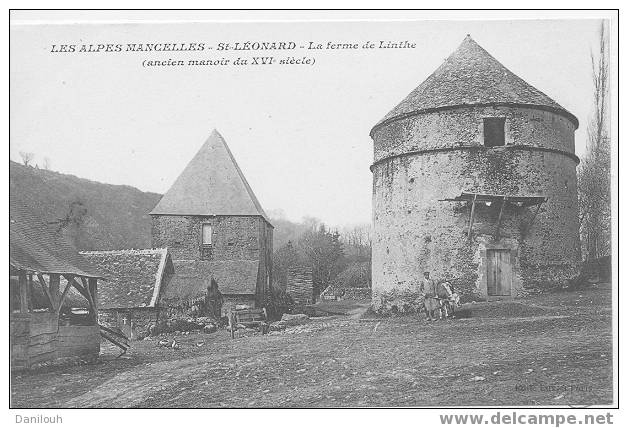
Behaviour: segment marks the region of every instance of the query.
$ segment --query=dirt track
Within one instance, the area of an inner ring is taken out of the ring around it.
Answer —
[[[602,285],[586,291],[555,294],[504,303],[470,305],[471,318],[429,324],[413,317],[390,318],[377,322],[363,322],[351,316],[326,317],[282,334],[246,337],[231,340],[225,330],[209,335],[177,336],[181,350],[158,348],[154,339],[135,343],[127,358],[115,360],[106,348],[100,364],[69,367],[51,367],[12,376],[13,407],[255,407],[392,406],[469,405],[522,405],[609,404],[612,400],[612,355],[610,286]]]

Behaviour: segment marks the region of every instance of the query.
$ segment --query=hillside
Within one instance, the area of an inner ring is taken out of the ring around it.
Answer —
[[[145,192],[130,186],[105,184],[69,175],[10,162],[10,192],[19,192],[22,197],[41,219],[51,224],[52,228],[60,228],[59,220],[71,218],[76,221],[71,221],[64,229],[67,238],[80,250],[94,250],[136,248],[146,248],[151,246],[151,220],[148,214],[161,198],[160,194]]]

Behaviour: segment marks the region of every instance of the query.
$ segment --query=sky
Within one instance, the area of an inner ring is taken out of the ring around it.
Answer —
[[[373,146],[368,131],[441,64],[457,48],[467,34],[518,76],[548,95],[579,118],[580,127],[576,132],[576,153],[582,156],[586,139],[586,126],[592,105],[591,50],[597,47],[598,19],[547,20],[412,20],[386,15],[390,20],[354,21],[341,19],[306,22],[217,22],[31,25],[25,20],[11,25],[10,84],[10,158],[19,162],[19,151],[35,153],[38,164],[48,157],[51,169],[105,183],[130,185],[145,191],[165,193],[215,127],[223,136],[265,211],[296,221],[310,215],[336,227],[371,222],[371,210]],[[363,43],[384,40],[416,43],[415,49],[376,49],[267,52],[219,52],[215,49],[198,53],[156,52],[146,53],[51,53],[52,44],[203,43],[209,45],[249,41],[293,41],[300,46],[311,42]],[[142,67],[143,60],[238,58],[256,56],[315,58],[315,65],[254,66]]]

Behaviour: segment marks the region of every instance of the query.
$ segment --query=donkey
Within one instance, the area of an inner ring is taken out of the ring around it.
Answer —
[[[459,304],[459,298],[458,294],[454,292],[453,286],[449,283],[445,281],[437,285],[437,296],[439,300],[441,307],[441,312],[446,317],[455,318],[455,309]]]

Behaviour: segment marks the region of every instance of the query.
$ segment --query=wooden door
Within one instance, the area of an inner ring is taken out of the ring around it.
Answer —
[[[488,296],[511,296],[512,272],[510,250],[504,249],[491,249],[487,251],[487,292]]]

